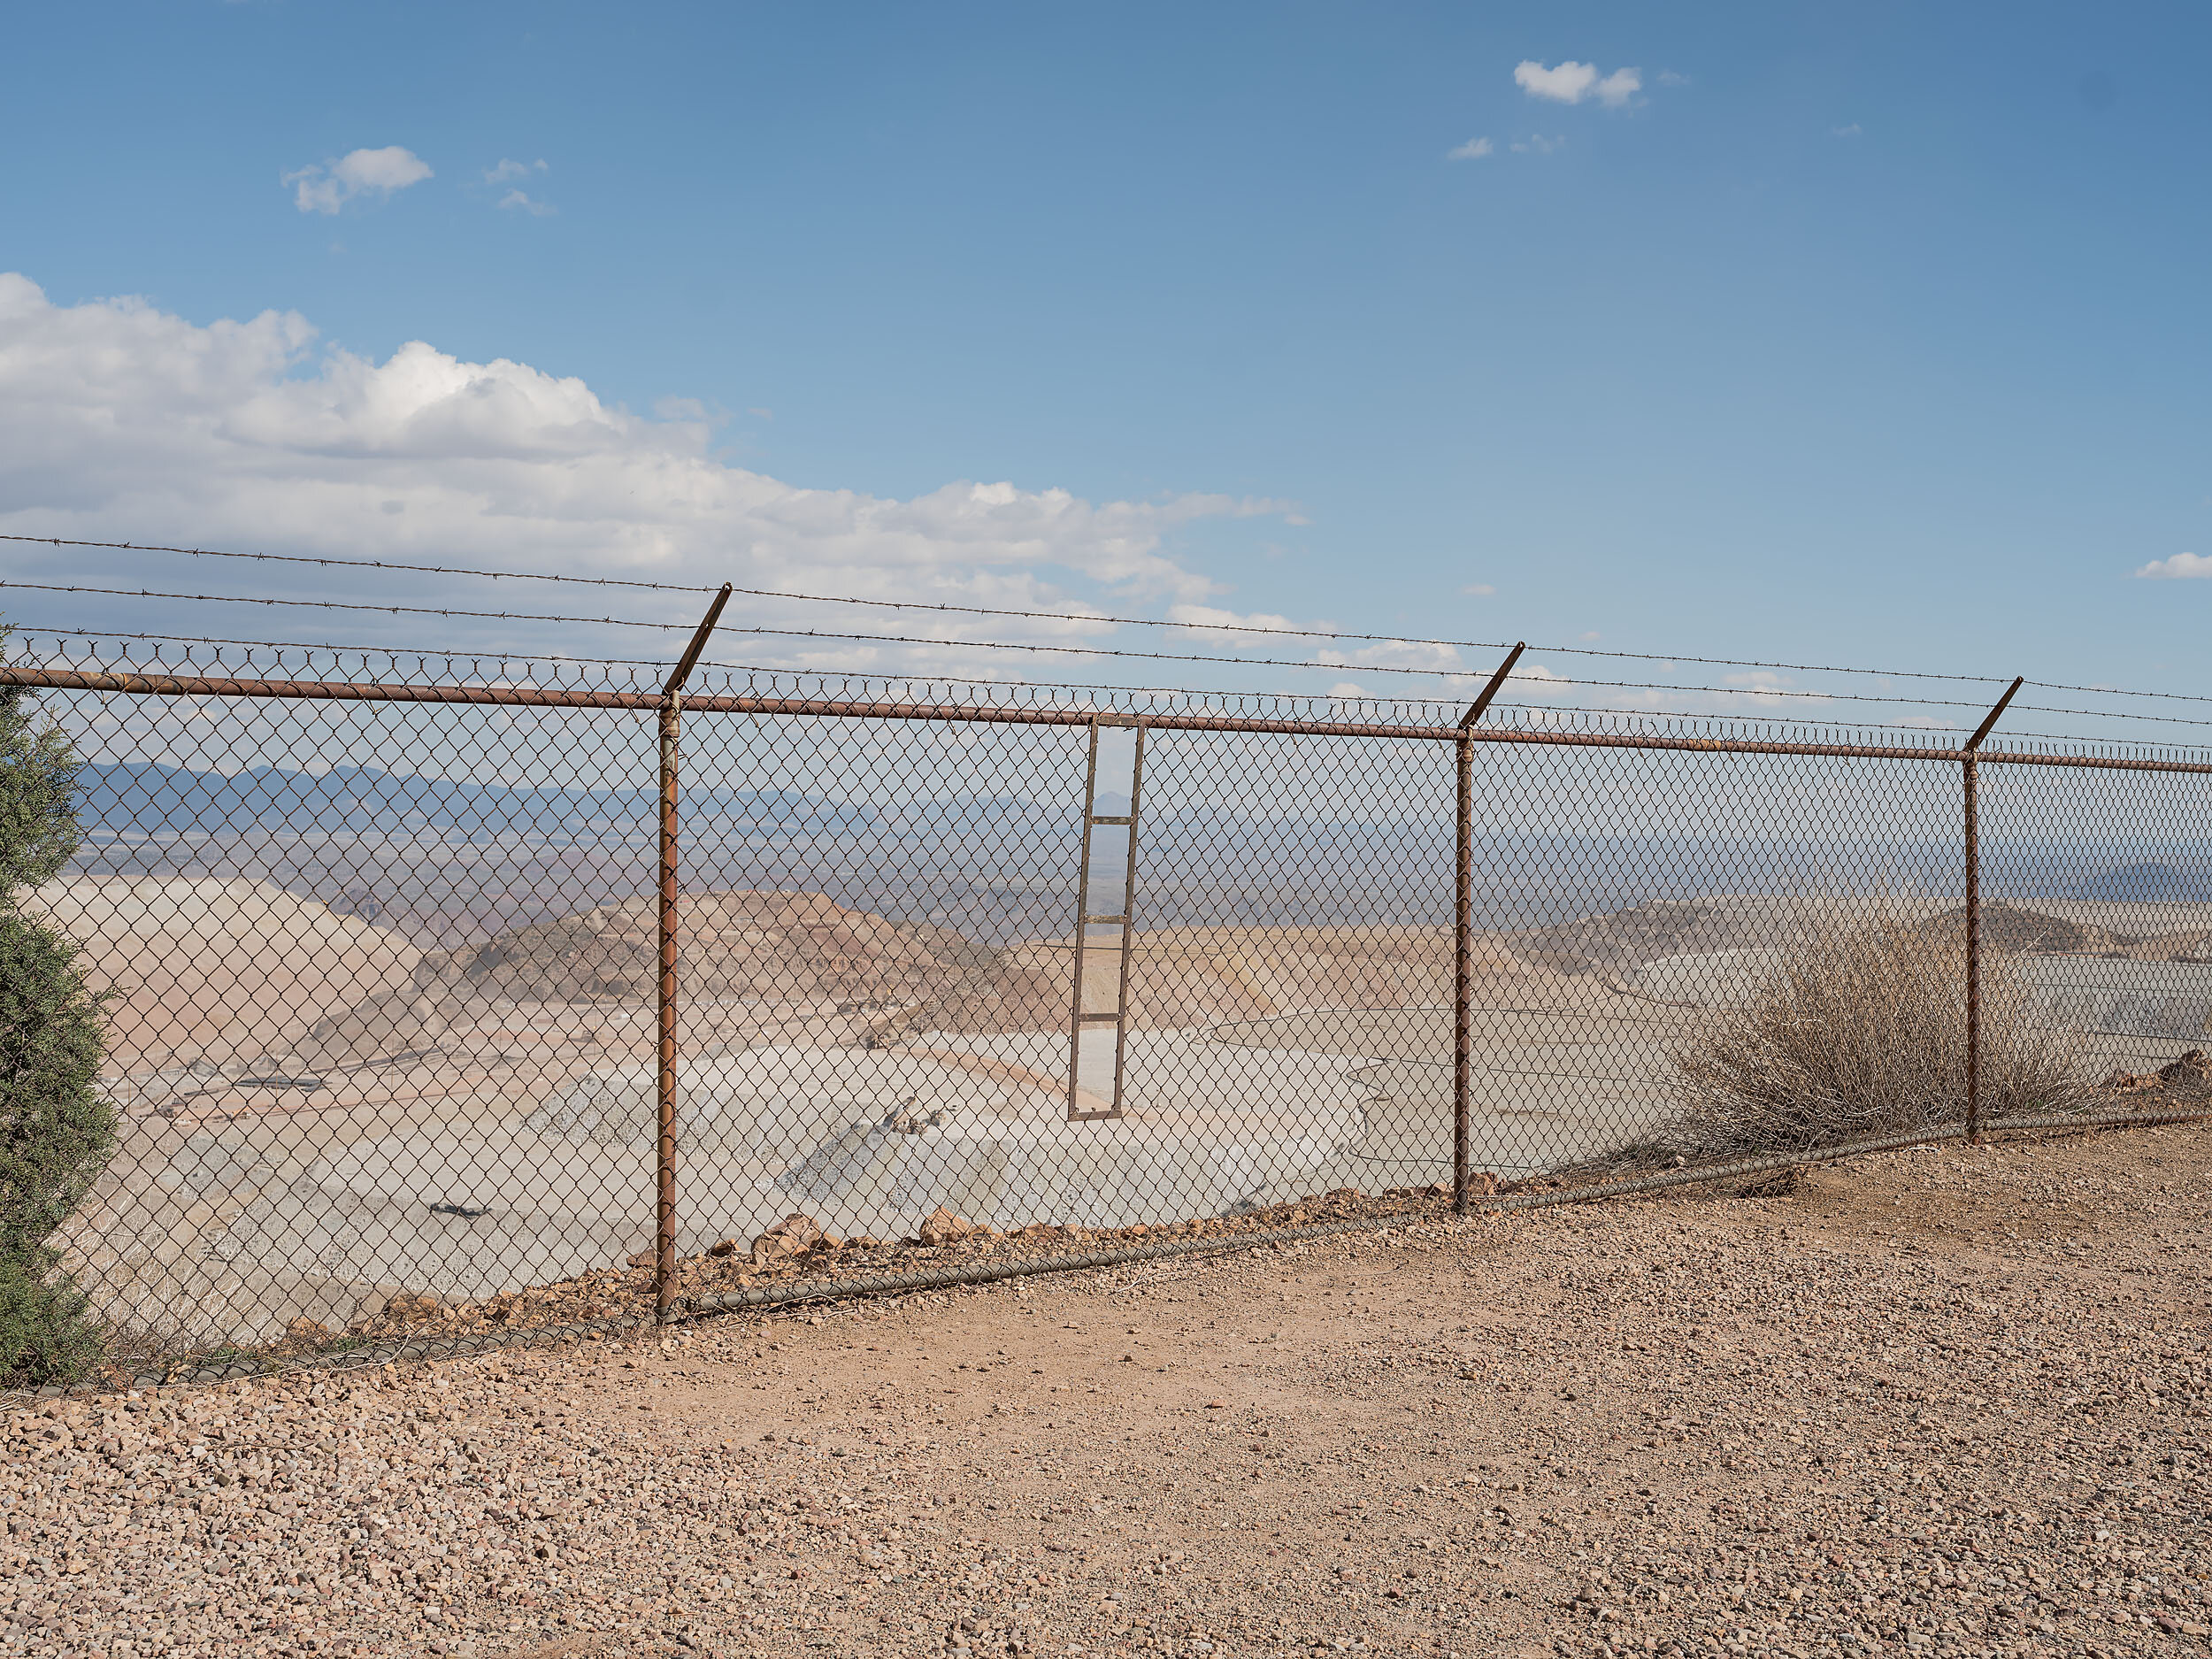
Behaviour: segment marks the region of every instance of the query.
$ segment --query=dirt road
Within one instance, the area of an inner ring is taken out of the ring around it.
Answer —
[[[1456,1224],[1441,1217],[1379,1235],[777,1318],[723,1319],[667,1340],[196,1391],[4,1419],[8,1652],[877,1655],[1758,1653],[2095,1654],[2203,1650],[2212,1633],[2206,1217],[2212,1212],[2212,1129],[2188,1128],[1886,1156],[1763,1197],[1709,1192]]]

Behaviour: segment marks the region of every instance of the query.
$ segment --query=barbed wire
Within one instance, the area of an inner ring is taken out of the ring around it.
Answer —
[[[1435,639],[1350,631],[1131,617],[1091,611],[1048,611],[824,595],[733,586],[733,592],[748,597],[937,613],[1173,629],[1196,633],[1230,633],[1318,640],[1486,650],[1509,649],[1505,641]],[[554,572],[511,571],[324,556],[290,555],[0,533],[0,541],[63,546],[482,578],[533,580],[692,594],[712,593],[719,584],[693,586],[622,578],[586,577]],[[1585,646],[1555,645],[1532,648],[1542,653],[1640,661],[2001,685],[2005,677],[1610,650]],[[2037,681],[2039,688],[2212,702],[2212,697]],[[1227,661],[1242,659],[1169,657],[1172,660]]]
[[[370,612],[381,614],[435,616],[451,618],[545,622],[688,632],[697,626],[692,621],[664,622],[618,618],[477,611],[465,609],[265,596],[177,593],[39,583],[0,578],[0,587],[44,592],[198,603],[213,603]]]
[[[19,626],[12,632],[27,643],[38,636],[85,641],[95,646],[102,640],[316,652],[337,657],[352,656],[496,663],[526,666],[541,663],[648,668],[664,674],[672,658],[627,659],[589,657],[552,652],[510,653],[449,651],[388,646],[285,641],[252,641],[225,637]],[[858,678],[889,684],[937,684],[1018,688],[1043,692],[1097,691],[1210,698],[1236,698],[1271,694],[1174,686],[1148,686],[1064,680],[1003,680],[973,676],[857,672],[736,663],[703,658],[696,668],[748,674],[827,680]],[[1417,697],[1409,699],[1334,699],[1340,701],[1433,703],[1438,708],[1458,708],[1457,699]],[[1328,700],[1327,693],[1286,693],[1294,697]]]
[[[778,628],[739,624],[717,631],[770,637],[793,637],[864,643],[887,643],[945,649],[969,649],[1286,669],[1471,681],[1481,676],[1479,668],[1437,668],[1133,651],[1109,647],[1057,646],[1014,641],[979,641]],[[43,591],[352,611],[399,614],[426,614],[480,619],[563,621],[676,631],[692,625],[682,623],[657,623],[630,619],[555,617],[527,613],[483,612],[426,607],[386,606],[341,601],[301,600],[256,596],[168,594],[0,580],[0,585]],[[1539,683],[1567,687],[1665,692],[1839,704],[1845,703],[1980,710],[1982,703],[1860,693],[1806,691],[1785,688],[1701,686],[1581,679],[1546,675]],[[2120,719],[2198,727],[2212,727],[2212,720],[2029,704],[2018,706],[2021,710],[2093,719]],[[563,660],[634,666],[657,665],[641,659],[591,658],[549,653],[516,653],[502,660]],[[129,635],[102,630],[109,637],[161,638],[182,643],[188,635]],[[726,667],[746,667],[747,672],[821,672],[789,669],[757,671],[745,664],[710,664]],[[987,683],[959,675],[962,683]],[[390,647],[342,649],[392,650]],[[887,679],[929,678],[891,675]],[[340,649],[294,646],[297,649]]]
[[[1455,714],[1460,700],[1430,695],[1394,698],[1325,692],[1273,691],[987,678],[976,676],[857,672],[703,659],[698,667],[734,674],[826,683],[856,680],[870,685],[1029,691],[1048,695],[1064,692],[1088,692],[1230,702],[1257,696],[1381,709],[1418,707]],[[102,639],[357,656],[497,664],[502,670],[549,664],[664,670],[667,660],[594,657],[548,652],[471,654],[370,645],[290,641],[253,641],[216,636],[42,628],[16,630],[15,638],[28,644],[40,634],[56,641],[56,656],[71,660],[58,646],[64,638],[96,643]],[[1500,701],[1491,706],[1501,715],[1517,711],[1532,717],[1532,724],[1564,716],[1623,719],[1745,722],[1763,726],[1789,726],[1789,717],[1759,712],[1526,703]],[[1843,720],[1815,721],[1818,729],[1914,736],[1935,736],[1962,732],[1963,725],[1924,726]],[[2094,710],[2049,710],[2015,704],[2019,712],[2053,712],[2100,719],[2159,719],[2161,723],[2205,726],[2212,724]],[[2001,737],[2061,742],[2138,741],[2005,728]],[[1619,684],[1558,681],[1562,684]]]
[[[138,542],[95,541],[0,533],[0,540],[64,547],[173,554],[192,557],[368,569],[409,572],[537,581],[707,595],[718,591],[720,584],[695,585],[657,582],[636,579],[589,577],[570,574],[440,565],[332,556],[314,556],[230,550]]]
[[[1503,642],[1118,616],[1096,612],[1032,610],[818,595],[733,586],[732,592],[758,598],[949,614],[1122,626],[1455,649],[1505,650]],[[721,631],[777,637],[1038,652],[1162,661],[1445,677],[1478,676],[1480,667],[1440,669],[1131,650],[1099,646],[964,640],[728,624]],[[712,586],[319,556],[293,555],[0,533],[2,541],[481,578],[531,580],[684,594],[714,593]],[[677,631],[692,624],[319,600],[213,595],[180,595],[5,580],[0,585],[42,591],[205,602],[284,605],[488,620],[535,621]],[[1595,647],[1556,645],[1532,648],[1545,655],[1920,680],[1949,683],[2003,684],[2002,677],[1599,649]],[[1708,687],[1563,678],[1555,683],[1683,693],[1966,709],[1983,706],[1963,702],[1765,687]],[[2037,688],[2096,695],[2212,703],[2212,696],[2028,680]],[[2042,707],[2024,710],[2097,718],[2139,718],[2165,724],[2212,725],[2163,717]]]
[[[717,633],[868,644],[888,644],[947,649],[980,649],[1141,660],[1471,680],[1480,678],[1480,668],[1413,666],[1140,651],[1114,647],[941,638],[725,623]],[[127,590],[0,580],[0,587],[97,595],[322,609],[495,620],[555,621],[677,631],[692,625],[610,618],[595,618],[338,601]],[[1981,704],[1863,694],[1810,692],[1764,687],[1703,687],[1583,680],[1546,675],[1547,684],[1803,700],[1979,709]]]

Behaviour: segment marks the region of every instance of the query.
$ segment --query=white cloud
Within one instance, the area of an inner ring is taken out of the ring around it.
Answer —
[[[375,149],[358,149],[336,160],[282,174],[280,183],[294,187],[296,204],[300,211],[334,214],[349,200],[366,194],[383,198],[434,175],[432,168],[409,150],[396,145]]]
[[[1634,68],[1623,68],[1599,81],[1592,90],[1605,107],[1617,109],[1625,107],[1642,88],[1640,72]]]
[[[1493,141],[1486,136],[1471,139],[1447,152],[1447,160],[1471,160],[1490,157],[1495,151]]]
[[[1570,60],[1548,69],[1535,60],[1524,60],[1514,69],[1514,81],[1531,96],[1569,104],[1580,103],[1599,78],[1595,65]]]
[[[1526,141],[1515,141],[1510,147],[1515,153],[1529,153],[1548,155],[1564,147],[1566,143],[1565,136],[1549,137],[1533,133]]]
[[[1513,81],[1531,96],[1574,105],[1594,96],[1605,107],[1617,109],[1627,106],[1642,87],[1640,69],[1625,66],[1602,77],[1594,64],[1566,60],[1549,69],[1535,60],[1523,60],[1514,70]]]
[[[484,171],[482,176],[485,185],[494,187],[543,174],[549,171],[549,165],[542,157],[528,164],[503,157],[495,165]],[[501,210],[517,210],[534,216],[550,216],[558,211],[541,196],[534,196],[518,186],[505,191],[495,204]]]
[[[1448,673],[1463,672],[1467,666],[1456,648],[1448,644],[1398,640],[1372,641],[1348,652],[1327,647],[1314,653],[1314,661],[1330,665],[1380,667]]]
[[[1721,685],[1737,689],[1745,695],[1723,700],[1720,705],[1725,711],[1748,707],[1803,710],[1830,702],[1826,696],[1813,698],[1795,694],[1795,682],[1787,677],[1770,671],[1762,670],[1723,674],[1720,679]]]
[[[1458,590],[1463,595],[1476,596],[1489,596],[1494,595],[1496,590],[1494,585],[1484,583],[1473,583],[1462,586]]]
[[[794,486],[715,457],[710,423],[674,404],[672,419],[649,419],[603,402],[586,383],[505,359],[472,364],[416,341],[380,362],[325,345],[297,312],[199,326],[131,298],[56,306],[24,276],[0,273],[0,529],[24,534],[551,570],[889,598],[1069,611],[1066,622],[951,618],[919,621],[765,601],[747,602],[745,620],[878,632],[1041,641],[1111,632],[1079,613],[1161,600],[1199,607],[1220,590],[1165,545],[1174,526],[1197,520],[1282,515],[1280,503],[1217,494],[1092,502],[1062,489],[962,480],[908,499]],[[889,668],[1068,676],[1079,658],[1006,659],[976,651],[825,643],[807,654],[824,668]],[[647,656],[668,648],[662,635],[599,628],[508,627],[455,621],[437,626],[436,642]],[[153,568],[119,556],[133,584],[284,592],[286,567]],[[277,637],[419,642],[421,622],[291,612]],[[211,634],[276,625],[233,608],[142,605],[137,626]],[[627,593],[603,602],[624,615],[688,620],[692,597]],[[795,661],[791,641],[746,639],[733,627],[718,649],[757,661]],[[434,591],[488,610],[486,583],[411,578],[408,603]],[[600,599],[576,602],[551,589],[529,609],[603,615]],[[292,589],[340,597],[350,578],[329,571]],[[42,569],[90,570],[76,555],[54,553]],[[96,616],[115,627],[128,609],[109,603]],[[364,577],[353,590],[393,591]],[[95,612],[49,611],[88,622]]]
[[[1840,139],[1856,138],[1863,134],[1863,127],[1856,122],[1845,125],[1831,127],[1830,131],[1832,136]]]
[[[1185,626],[1194,636],[1220,642],[1231,642],[1237,637],[1223,629],[1294,631],[1301,626],[1285,616],[1265,613],[1240,613],[1227,610],[1189,603],[1179,603],[1169,607],[1168,618]]]
[[[1691,84],[1690,79],[1687,75],[1671,70],[1661,70],[1655,78],[1658,85],[1671,88],[1686,87]]]
[[[1508,687],[1521,695],[1563,695],[1574,689],[1571,677],[1562,675],[1537,663],[1525,659],[1517,664],[1507,683]]]
[[[2153,561],[2139,568],[2134,573],[2137,578],[2151,580],[2212,578],[2212,558],[2183,552],[2164,559]]]

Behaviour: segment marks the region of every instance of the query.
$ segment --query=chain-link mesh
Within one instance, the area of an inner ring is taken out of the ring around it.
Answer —
[[[1124,1253],[1197,1248],[1468,1200],[1500,1202],[1831,1155],[1851,1145],[1959,1132],[1973,1099],[1987,1124],[2195,1110],[2212,1001],[2212,767],[2193,756],[1987,749],[1979,758],[1979,895],[1969,892],[1962,757],[1924,736],[1494,710],[1466,733],[1457,707],[700,675],[680,711],[672,1054],[662,1056],[662,693],[643,670],[256,654],[221,663],[19,656],[8,672],[78,748],[83,845],[65,878],[21,902],[79,945],[81,972],[109,999],[104,1091],[123,1122],[118,1153],[60,1240],[125,1374],[468,1343],[749,1301],[991,1276]]]

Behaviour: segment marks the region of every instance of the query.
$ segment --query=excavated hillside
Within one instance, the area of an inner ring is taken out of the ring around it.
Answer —
[[[958,1033],[1064,1030],[1069,1014],[1074,950],[1071,939],[1033,941],[995,949],[929,925],[900,922],[840,905],[822,894],[732,890],[687,895],[679,902],[679,977],[687,1002],[814,1010],[804,1034],[784,1024],[772,1040],[885,1044],[929,1031]],[[1452,997],[1451,933],[1442,927],[1191,927],[1140,933],[1130,965],[1131,1025],[1143,1030],[1263,1020],[1302,1010],[1438,1008]],[[409,983],[325,1019],[290,1057],[303,1071],[437,1048],[458,1029],[515,1004],[637,1004],[651,1001],[657,979],[655,902],[641,898],[518,930],[480,947],[425,956]],[[1549,1002],[1570,991],[1559,973],[1484,941],[1474,963],[1486,995]],[[1121,964],[1116,951],[1093,949],[1085,959],[1089,1006],[1107,1006]],[[771,1018],[763,1011],[755,1041],[770,1037]]]
[[[845,908],[820,893],[726,890],[684,895],[678,903],[679,982],[685,1002],[802,1010],[816,1039],[864,1041],[925,1005],[963,1031],[1019,1029],[1066,1001],[1025,964],[948,930]],[[324,1018],[290,1057],[291,1065],[312,1071],[439,1048],[461,1029],[518,1003],[633,1005],[652,1002],[658,981],[657,902],[648,896],[512,931],[479,947],[424,956],[408,984]],[[790,1021],[764,1011],[754,1025],[793,1035]]]

